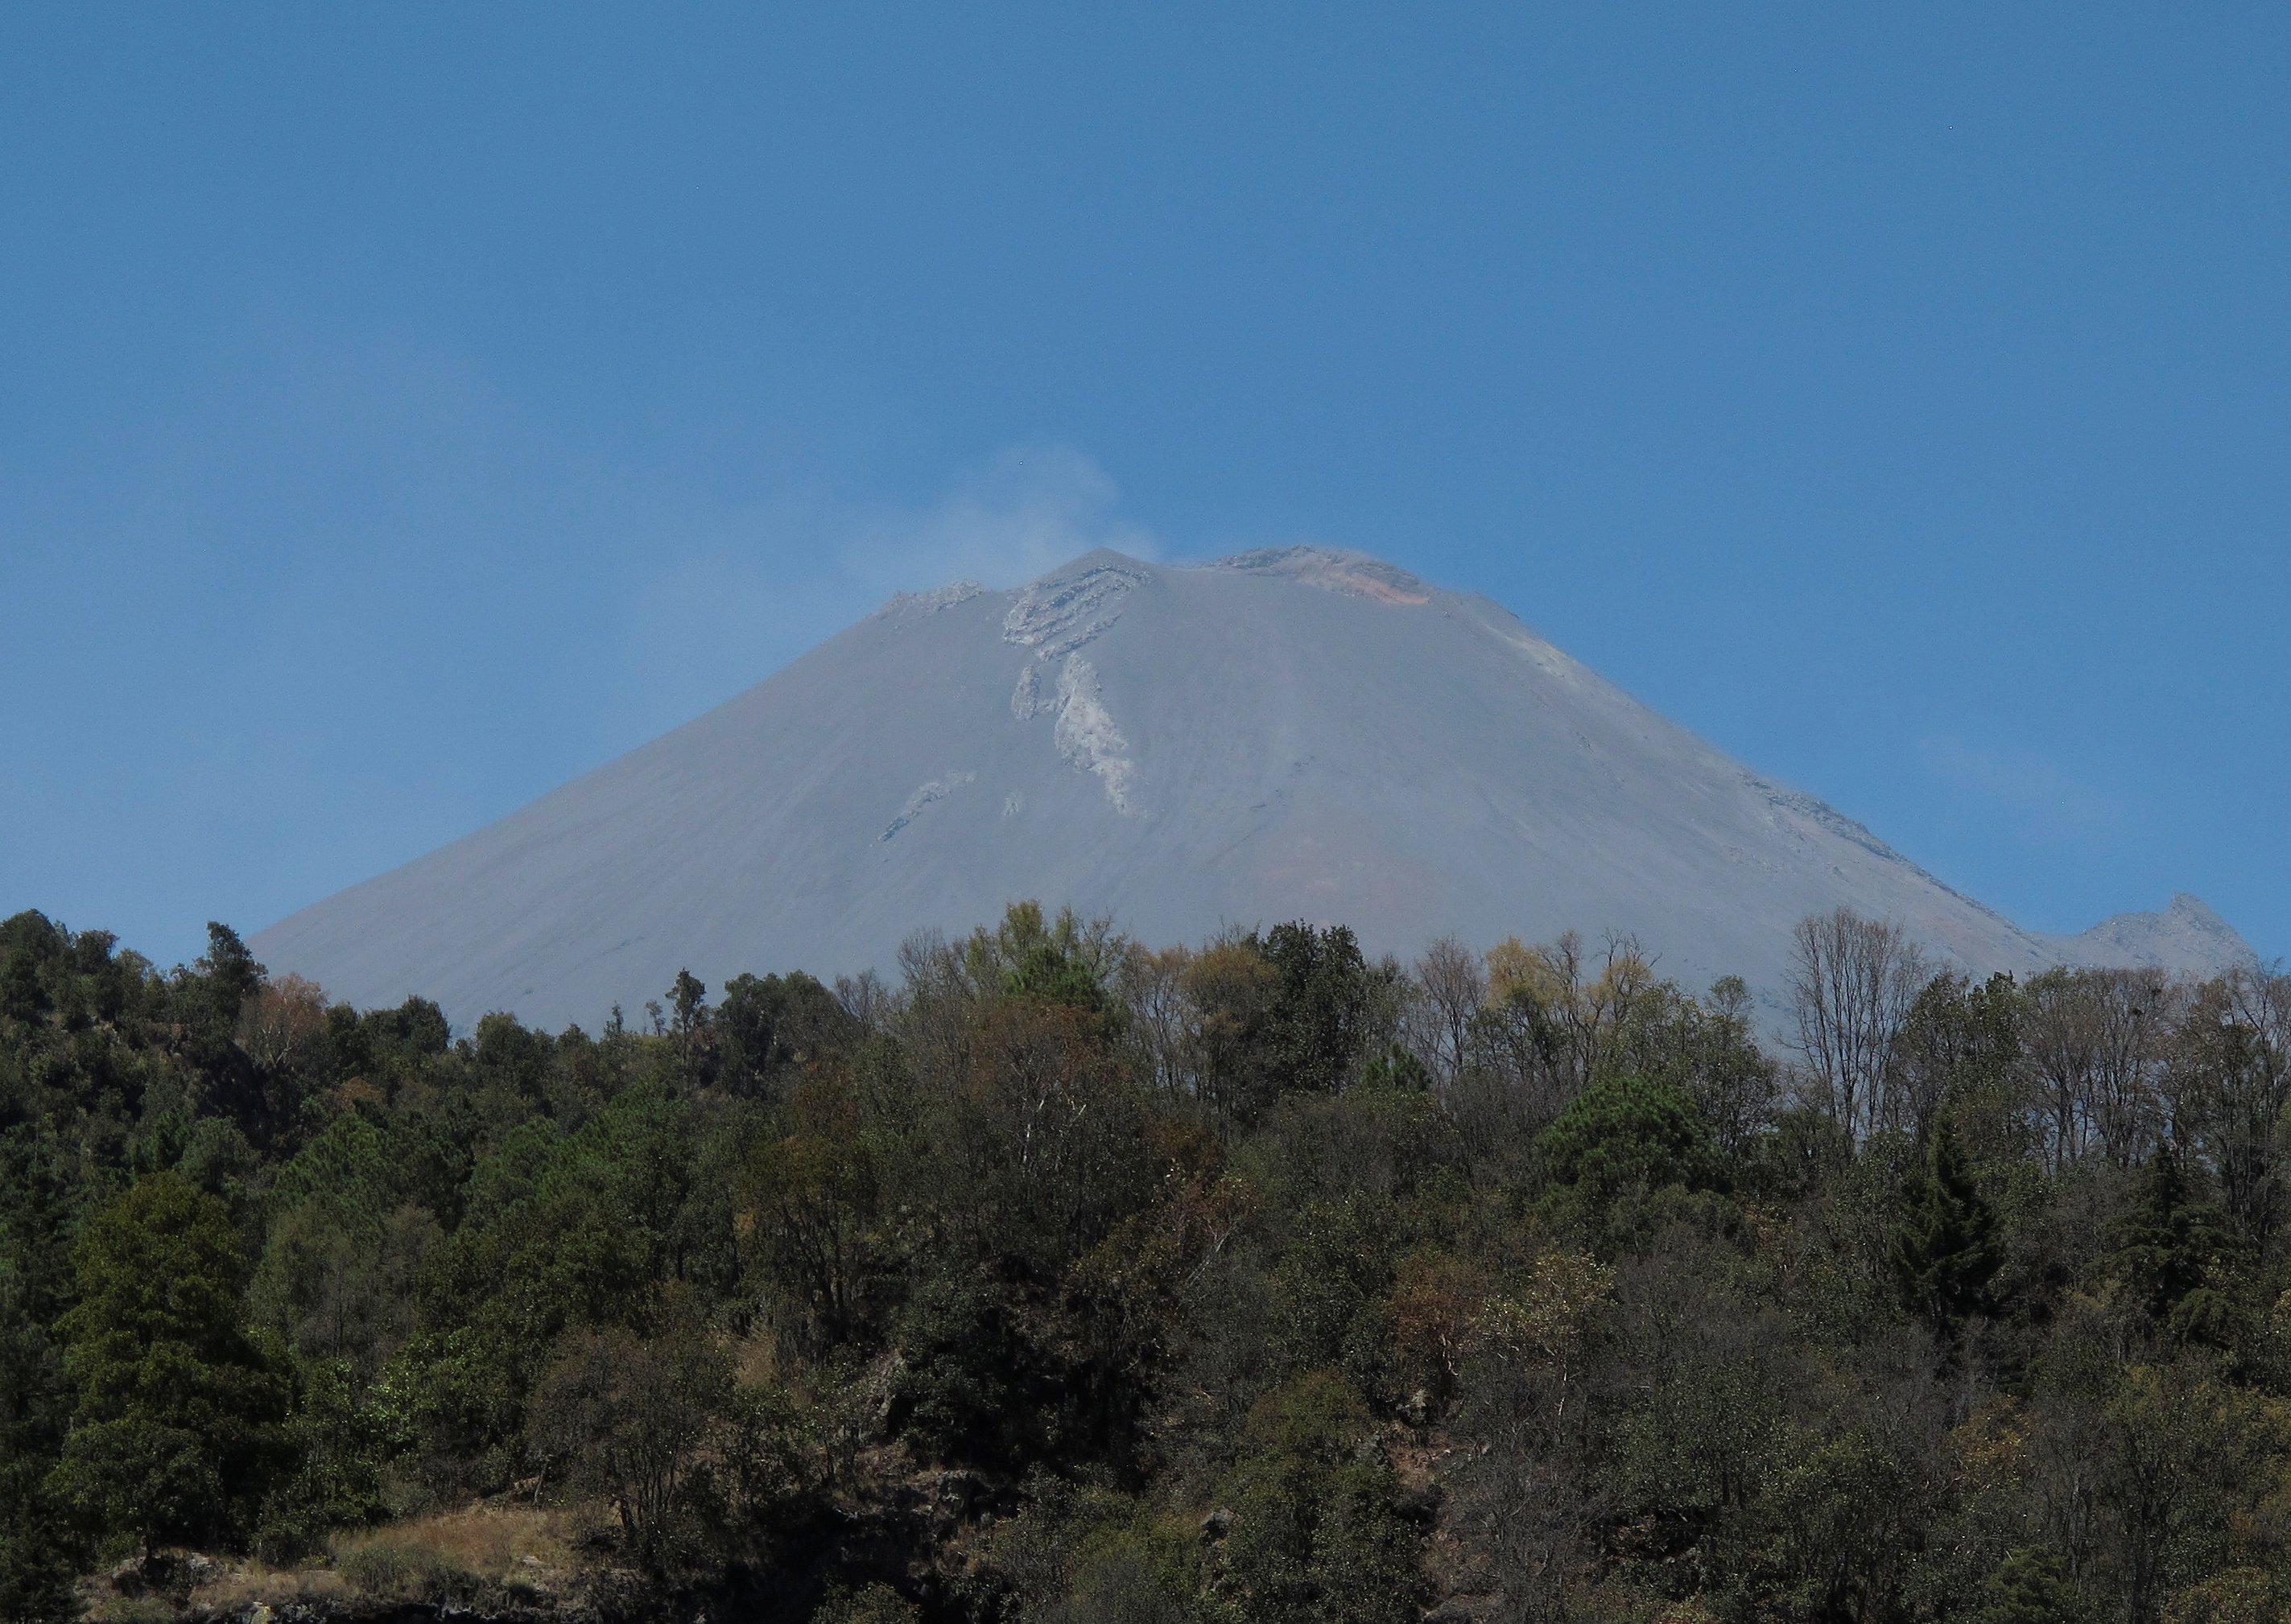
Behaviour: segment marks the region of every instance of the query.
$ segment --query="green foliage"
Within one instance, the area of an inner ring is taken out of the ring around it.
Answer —
[[[433,1004],[360,1012],[264,969],[221,929],[198,964],[170,971],[32,913],[0,922],[0,1618],[58,1619],[79,1606],[74,1575],[144,1540],[189,1540],[288,1561],[324,1549],[382,1605],[477,1605],[477,1580],[389,1521],[510,1495],[616,1528],[579,1558],[655,1569],[682,1604],[814,1616],[1047,1624],[1413,1620],[1430,1609],[1548,1620],[2122,1619],[2191,1624],[2274,1616],[2291,1542],[2278,1501],[2291,1466],[2291,1235],[2281,1222],[2291,981],[2249,973],[2197,988],[2126,971],[1928,984],[1909,1010],[1852,1126],[1760,1049],[1747,987],[1688,995],[1621,942],[1598,962],[1576,940],[1371,965],[1346,931],[1297,924],[1152,952],[1100,924],[1020,903],[992,928],[909,948],[898,985],[745,975],[662,989],[657,1022],[547,1035],[493,1014],[457,1038]]]
[[[776,1093],[788,1073],[809,1061],[839,1052],[856,1044],[859,1035],[856,1023],[824,986],[812,977],[800,972],[786,975],[738,975],[726,984],[711,1025],[718,1046],[722,1085],[742,1098],[769,1098]]]
[[[68,1208],[63,1181],[44,1145],[19,1128],[0,1135],[0,1618],[40,1621],[76,1616],[78,1605],[71,1591],[73,1543],[62,1508],[44,1479],[61,1448],[71,1407],[60,1348],[50,1326],[68,1291],[68,1266],[61,1230]]]
[[[1761,1500],[1766,1537],[1751,1581],[1784,1616],[1819,1619],[1851,1617],[1871,1596],[1885,1595],[1898,1580],[1907,1553],[1901,1532],[1911,1511],[1909,1481],[1901,1463],[1873,1432],[1859,1428],[1831,1436],[1801,1432],[1780,1451]]]
[[[2223,1347],[2234,1336],[2239,1315],[2231,1287],[2241,1248],[2218,1210],[2197,1199],[2177,1154],[2169,1145],[2160,1148],[2142,1179],[2137,1199],[2121,1223],[2112,1268],[2151,1321],[2179,1340]]]
[[[732,1374],[720,1349],[692,1326],[679,1326],[659,1337],[639,1337],[623,1329],[575,1330],[560,1340],[527,1408],[527,1430],[535,1455],[559,1476],[609,1500],[637,1556],[657,1566],[665,1557],[704,1442],[732,1405]]]
[[[1009,1308],[982,1280],[936,1276],[922,1282],[898,1321],[898,1343],[903,1367],[894,1396],[904,1414],[904,1429],[929,1457],[945,1460],[1008,1466],[1019,1460],[1034,1426],[1029,1351],[1014,1324]]]
[[[1536,1140],[1537,1155],[1547,1177],[1593,1214],[1606,1214],[1623,1197],[1675,1187],[1693,1190],[1723,1189],[1726,1176],[1706,1129],[1689,1100],[1673,1087],[1627,1075],[1596,1083],[1579,1095]]]
[[[2097,1608],[2071,1580],[2061,1557],[2050,1549],[2026,1546],[2014,1548],[1984,1582],[1982,1605],[1974,1616],[1977,1624],[2080,1624],[2096,1615]]]
[[[1955,1128],[1944,1117],[1929,1140],[1925,1167],[1908,1214],[1891,1246],[1887,1260],[1905,1306],[1944,1339],[1952,1339],[1965,1318],[1994,1310],[1990,1288],[2005,1258],[1998,1220],[1970,1180],[1959,1159]]]
[[[173,1172],[160,1172],[140,1180],[94,1216],[74,1253],[79,1303],[62,1318],[66,1372],[78,1395],[73,1425],[54,1477],[56,1491],[89,1526],[104,1534],[132,1535],[146,1550],[164,1539],[229,1537],[243,1523],[262,1469],[277,1449],[274,1424],[282,1407],[275,1377],[245,1333],[238,1282],[244,1264],[228,1207]]]
[[[393,1429],[390,1416],[371,1399],[361,1404],[352,1370],[345,1361],[327,1359],[302,1362],[297,1369],[292,1408],[281,1438],[283,1456],[293,1462],[291,1472],[278,1476],[261,1505],[257,1543],[261,1555],[273,1562],[290,1562],[323,1548],[330,1532],[380,1521],[388,1508],[384,1480],[388,1465],[405,1442]]]
[[[1372,1388],[1379,1383],[1387,1336],[1378,1307],[1390,1289],[1402,1233],[1389,1204],[1363,1195],[1342,1200],[1310,1202],[1297,1213],[1273,1282],[1281,1327],[1281,1352],[1289,1369],[1341,1367],[1355,1382]]]
[[[1268,1062],[1283,1088],[1317,1093],[1332,1093],[1345,1084],[1370,1040],[1378,985],[1350,929],[1340,925],[1320,929],[1301,922],[1275,925],[1258,947],[1278,976],[1277,991],[1262,1035]]]
[[[1359,1393],[1332,1372],[1308,1373],[1261,1400],[1250,1415],[1242,1456],[1224,1484],[1220,1498],[1231,1518],[1213,1581],[1213,1591],[1235,1617],[1253,1624],[1299,1624],[1333,1620],[1344,1624],[1399,1624],[1416,1616],[1415,1533],[1400,1510],[1397,1481],[1378,1451],[1369,1412]]]
[[[1011,997],[1067,1006],[1100,1016],[1110,1014],[1113,1006],[1105,987],[1106,951],[1103,935],[1088,928],[1068,909],[1047,923],[1038,903],[1012,904],[997,932],[977,933],[966,948],[970,972],[977,982]]]

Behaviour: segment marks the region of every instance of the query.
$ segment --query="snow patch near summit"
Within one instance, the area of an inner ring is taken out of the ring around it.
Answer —
[[[1058,714],[1053,737],[1061,756],[1076,768],[1097,776],[1109,803],[1118,813],[1130,813],[1130,791],[1137,769],[1128,756],[1129,744],[1103,703],[1097,675],[1089,662],[1076,654],[1068,654],[1059,675],[1057,687]]]
[[[1045,662],[1069,654],[1111,628],[1119,617],[1122,599],[1146,579],[1140,572],[1113,565],[1096,565],[1075,573],[1031,584],[1021,590],[1004,618],[1003,636],[1007,643],[1033,649]]]

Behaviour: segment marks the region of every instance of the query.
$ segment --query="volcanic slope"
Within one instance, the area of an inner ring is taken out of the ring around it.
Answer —
[[[1411,952],[1443,932],[1474,942],[1628,932],[1690,988],[1736,972],[1773,1000],[1797,919],[1842,904],[1899,923],[1964,969],[2030,973],[2062,962],[2142,963],[2206,971],[2249,955],[2236,933],[2191,897],[2064,939],[2038,936],[1946,886],[1838,812],[1756,774],[1629,698],[1486,599],[1438,589],[1373,558],[1293,547],[1173,568],[1099,550],[1013,592],[961,583],[893,602],[721,707],[441,850],[308,908],[255,937],[259,956],[363,1005],[431,996],[462,1026],[494,1009],[548,1025],[599,1022],[615,1002],[633,1012],[687,967],[713,987],[740,971],[891,969],[899,942],[920,926],[962,932],[1023,897],[1105,914],[1152,944],[1293,918],[1352,924],[1370,951]]]

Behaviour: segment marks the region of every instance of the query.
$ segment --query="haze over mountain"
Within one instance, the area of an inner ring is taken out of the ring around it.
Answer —
[[[739,971],[889,969],[901,940],[921,926],[963,931],[1024,896],[1103,914],[1155,944],[1290,918],[1352,924],[1369,950],[1410,953],[1444,932],[1475,942],[1626,932],[1691,988],[1735,972],[1773,998],[1797,920],[1844,904],[1899,923],[1960,968],[2028,974],[2061,963],[2143,964],[2208,973],[2251,955],[2239,935],[2191,896],[2064,938],[2035,934],[1948,886],[1829,805],[1764,778],[1638,703],[1484,598],[1440,589],[1371,557],[1291,547],[1177,568],[1098,550],[1012,592],[959,583],[893,602],[721,707],[441,850],[298,912],[253,939],[260,956],[363,1005],[430,996],[461,1025],[498,1008],[547,1025],[599,1022],[615,1002],[634,1012],[687,966],[712,987]]]

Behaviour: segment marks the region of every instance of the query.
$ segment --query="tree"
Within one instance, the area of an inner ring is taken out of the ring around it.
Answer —
[[[784,976],[736,975],[724,985],[721,1001],[710,1024],[719,1053],[718,1081],[732,1093],[744,1097],[766,1097],[776,1092],[784,1070],[848,1047],[860,1036],[858,1023],[829,990],[812,976],[798,972]]]
[[[706,1004],[706,986],[686,969],[680,968],[669,992],[671,1017],[670,1028],[686,1077],[694,1082],[703,1081],[703,1068],[711,1021]]]
[[[1259,949],[1279,977],[1264,1036],[1281,1089],[1331,1094],[1345,1085],[1369,1040],[1373,979],[1350,929],[1340,925],[1321,930],[1299,921],[1274,926],[1263,940]]]
[[[2165,1115],[2155,1076],[2178,1011],[2178,993],[2161,972],[2150,970],[2059,970],[2035,976],[2023,991],[2021,1017],[2026,1053],[2043,1113],[2049,1160],[2055,1173],[2088,1155],[2097,1154],[2119,1166],[2134,1165],[2161,1132]]]
[[[1840,908],[1831,914],[1806,917],[1794,930],[1789,996],[1797,1052],[1813,1076],[1819,1104],[1859,1140],[1876,1130],[1886,1118],[1888,1060],[1925,979],[1922,955],[1900,927]]]
[[[1628,1191],[1678,1185],[1695,1189],[1722,1188],[1725,1180],[1706,1129],[1685,1097],[1672,1088],[1628,1076],[1596,1084],[1579,1096],[1537,1140],[1538,1155],[1549,1178],[1572,1188],[1596,1211],[1603,1211]]]
[[[327,1028],[328,1009],[323,988],[300,975],[289,974],[261,985],[242,1013],[238,1040],[259,1067],[270,1073],[309,1063]]]
[[[2219,1211],[2196,1198],[2178,1155],[2167,1145],[2159,1149],[2143,1176],[2135,1202],[2119,1226],[2114,1270],[2150,1319],[2175,1337],[2198,1343],[2224,1344],[2232,1333],[2235,1305],[2226,1287],[2240,1250]]]
[[[1570,930],[1546,947],[1526,948],[1515,937],[1499,944],[1487,954],[1490,1001],[1523,1028],[1561,1104],[1614,1068],[1608,1060],[1615,1041],[1641,997],[1657,986],[1652,969],[1634,938],[1611,935],[1596,967],[1579,934]]]
[[[2005,1259],[2000,1224],[1961,1165],[1955,1129],[1944,1116],[1930,1137],[1925,1169],[1909,1212],[1889,1250],[1888,1261],[1905,1305],[1949,1346],[1965,1319],[1993,1311],[1989,1287]]]
[[[624,1330],[583,1328],[567,1333],[535,1391],[528,1412],[527,1437],[537,1453],[567,1475],[575,1487],[607,1497],[638,1556],[657,1564],[663,1555],[680,1488],[695,1468],[710,1427],[729,1409],[733,1388],[728,1363],[711,1341],[693,1329],[679,1328],[662,1337],[644,1338]]]
[[[281,1404],[277,1381],[242,1329],[239,1284],[245,1263],[227,1205],[172,1172],[144,1177],[97,1214],[75,1252],[80,1303],[62,1318],[66,1372],[78,1396],[73,1423],[54,1481],[60,1495],[100,1533],[133,1535],[147,1551],[165,1537],[196,1539],[235,1533],[274,1440]]]
[[[1960,975],[1944,972],[1933,978],[1919,993],[1893,1044],[1885,1125],[1907,1133],[1922,1144],[1945,1106],[1954,1104],[1988,1119],[2017,1116],[2017,1073],[2022,1057],[2017,990],[2011,977],[2001,972],[1977,987]]]
[[[63,1178],[39,1142],[20,1133],[0,1134],[0,1618],[14,1620],[60,1620],[77,1617],[80,1608],[72,1590],[72,1540],[45,1481],[60,1449],[69,1414],[69,1397],[51,1324],[65,1292],[68,1266],[61,1233],[67,1210]]]
[[[1413,1534],[1397,1508],[1397,1483],[1374,1447],[1372,1422],[1360,1394],[1333,1372],[1315,1371],[1268,1395],[1253,1408],[1243,1436],[1244,1454],[1222,1487],[1232,1520],[1212,1583],[1235,1616],[1248,1624],[1402,1624],[1418,1613]]]
[[[2040,1548],[2021,1547],[2012,1551],[1985,1581],[1983,1605],[1974,1616],[1976,1624],[2081,1624],[2094,1614],[2091,1602],[2072,1581],[2058,1555]]]
[[[2199,989],[2179,1032],[2174,1060],[2175,1093],[2218,1180],[2222,1204],[2247,1237],[2263,1247],[2289,1204],[2283,1170],[2285,1112],[2291,1104],[2291,975],[2270,974],[2241,967]]]
[[[235,1030],[243,1005],[261,989],[266,968],[255,960],[235,931],[218,921],[208,922],[209,950],[192,968],[218,1028],[227,1033]]]
[[[794,1089],[785,1108],[788,1131],[752,1151],[736,1181],[736,1223],[773,1293],[789,1343],[818,1353],[840,1343],[853,1332],[863,1315],[876,1244],[871,1232],[879,1216],[879,1178],[857,1100],[847,1080],[831,1073],[808,1077]]]
[[[28,1025],[39,1020],[52,1007],[52,1002],[40,975],[37,963],[32,952],[20,948],[8,951],[0,964],[0,1019]]]
[[[1183,991],[1191,1013],[1180,1046],[1196,1097],[1226,1122],[1251,1123],[1271,1102],[1278,1084],[1270,1074],[1266,1036],[1281,980],[1253,938],[1229,937],[1214,941],[1190,956],[1182,972]]]
[[[2135,1365],[2126,1371],[2102,1410],[2095,1488],[2100,1504],[2109,1514],[2103,1553],[2110,1588],[2134,1624],[2154,1620],[2170,1592],[2235,1566],[2236,1547],[2261,1505],[2280,1484],[2287,1444],[2291,1444],[2282,1404],[2229,1383],[2192,1361],[2166,1365]]]
[[[1488,999],[1488,982],[1482,959],[1451,936],[1435,940],[1411,970],[1413,993],[1405,1024],[1410,1043],[1443,1087],[1453,1082],[1465,1061],[1472,1022]]]

